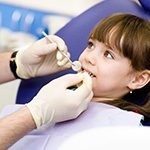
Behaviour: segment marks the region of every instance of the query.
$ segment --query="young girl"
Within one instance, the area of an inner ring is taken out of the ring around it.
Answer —
[[[82,63],[83,69],[91,75],[93,82],[93,88],[94,96],[92,100],[96,102],[101,102],[116,106],[123,109],[128,110],[135,111],[144,115],[149,118],[150,116],[150,81],[150,22],[136,16],[129,14],[116,14],[110,16],[98,23],[89,36],[89,40],[88,45],[84,52],[80,56],[79,61]],[[133,94],[134,96],[138,93],[142,94],[140,102],[136,100],[138,97],[134,99],[132,96]],[[146,99],[141,99],[144,97]]]

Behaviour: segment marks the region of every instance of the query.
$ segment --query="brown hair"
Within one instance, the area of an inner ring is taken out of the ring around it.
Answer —
[[[97,41],[105,43],[108,45],[113,45],[122,55],[131,61],[131,64],[132,68],[138,71],[147,70],[145,69],[150,70],[150,22],[139,17],[131,14],[126,14],[121,13],[117,14],[114,14],[107,17],[103,20],[97,24],[90,34],[89,38],[99,40]],[[142,101],[146,101],[142,106],[135,104],[134,101],[130,102],[130,98],[129,97],[127,102],[127,100],[123,100],[105,101],[103,102],[128,110],[133,110],[137,111],[145,116],[150,117],[150,87],[150,83],[147,84],[148,89],[146,95]]]

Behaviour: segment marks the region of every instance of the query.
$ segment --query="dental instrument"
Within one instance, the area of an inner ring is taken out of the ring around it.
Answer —
[[[70,58],[63,52],[58,49],[61,54],[66,58],[67,58],[71,65],[73,70],[77,72],[79,72],[81,69],[81,63],[78,61],[76,61],[72,62]],[[51,39],[50,39],[48,35],[43,31],[42,30],[42,34],[52,43],[56,43]]]

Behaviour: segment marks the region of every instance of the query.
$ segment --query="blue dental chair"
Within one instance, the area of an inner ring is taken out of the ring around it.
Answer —
[[[124,12],[133,14],[150,20],[150,1],[148,0],[139,0],[139,4],[131,0],[106,0],[102,2],[101,2],[90,8],[84,12],[80,15],[71,20],[68,24],[58,31],[56,34],[57,35],[64,39],[71,55],[71,58],[73,61],[77,59],[83,50],[86,46],[88,40],[88,36],[93,27],[101,20],[107,16],[114,13],[120,12]],[[17,104],[24,104],[30,101],[37,93],[43,85],[54,79],[67,73],[72,73],[74,72],[70,69],[63,71],[55,74],[42,77],[32,78],[34,79],[22,80],[21,82],[18,91],[16,101]],[[150,120],[146,119],[142,125],[146,125],[150,126]],[[136,98],[137,104],[143,103],[139,100],[142,98],[137,96]],[[149,91],[150,90],[150,86],[147,86],[145,90]]]

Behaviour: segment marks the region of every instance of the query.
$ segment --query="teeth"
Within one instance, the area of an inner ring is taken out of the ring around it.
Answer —
[[[93,74],[91,73],[87,73],[91,76],[93,76]]]
[[[95,77],[95,75],[90,72],[85,71],[82,67],[82,72],[87,72],[91,77]]]

